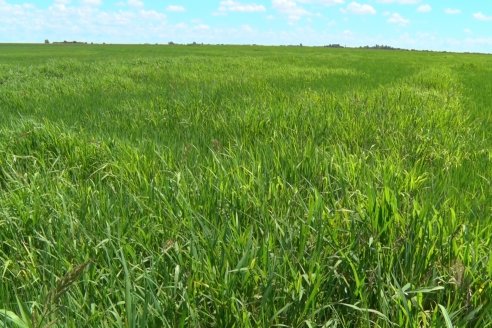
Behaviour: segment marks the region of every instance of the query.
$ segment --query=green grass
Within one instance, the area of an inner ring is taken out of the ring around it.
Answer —
[[[492,132],[492,56],[482,55],[288,47],[0,45],[0,310],[0,327],[492,327]]]

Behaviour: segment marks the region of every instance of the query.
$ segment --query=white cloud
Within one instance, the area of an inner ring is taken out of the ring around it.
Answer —
[[[326,5],[331,5],[344,4],[345,2],[345,0],[319,0],[320,3]]]
[[[300,3],[313,4],[320,4],[328,6],[343,4],[345,3],[345,0],[296,0]]]
[[[407,19],[402,16],[398,13],[393,13],[391,14],[390,14],[388,19],[387,22],[393,24],[397,25],[404,26],[408,25],[410,22],[411,21]]]
[[[357,2],[351,2],[346,8],[342,9],[341,8],[341,12],[361,15],[369,14],[373,15],[377,13],[376,12],[375,8],[368,4],[361,4]]]
[[[51,6],[51,8],[53,8],[62,11],[66,9],[66,6],[71,2],[68,0],[54,0]]]
[[[134,7],[143,7],[144,5],[143,1],[139,0],[128,0],[127,3],[129,6]]]
[[[479,48],[491,49],[489,48],[492,47],[492,37],[476,37],[478,38],[467,37],[463,42],[465,46],[464,48],[468,50],[469,52],[469,49],[480,47]],[[487,52],[490,53],[490,50]]]
[[[140,12],[139,13],[142,18],[147,19],[162,20],[166,18],[166,15],[157,11],[153,10],[140,10]]]
[[[254,28],[247,24],[244,25],[243,26],[242,24],[241,29],[243,32],[250,33],[254,32]]]
[[[350,30],[344,30],[342,34],[344,36],[348,38],[352,38],[354,35],[354,33]]]
[[[492,16],[490,16],[486,15],[481,12],[476,12],[478,13],[473,14],[473,16],[476,20],[483,21],[492,21]]]
[[[460,9],[446,8],[444,11],[445,13],[449,15],[454,15],[462,13]]]
[[[312,14],[306,10],[298,5],[296,1],[292,0],[272,0],[272,7],[281,13],[286,16],[291,23],[300,20],[304,16],[308,16]]]
[[[205,24],[199,24],[194,27],[195,30],[201,31],[205,31],[210,30],[210,26],[209,26]]]
[[[424,13],[428,13],[432,11],[432,7],[428,4],[422,4],[424,5],[420,5],[417,9],[417,12]]]
[[[394,4],[392,3],[399,4],[417,4],[421,2],[421,0],[379,0],[376,2],[387,4]]]
[[[92,6],[97,6],[101,5],[102,1],[103,0],[83,0],[82,3],[83,5]]]
[[[56,0],[49,6],[44,8],[33,5],[19,4],[11,4],[4,0],[0,0],[0,37],[7,42],[41,42],[45,39],[52,41],[70,41],[74,40],[81,41],[128,43],[156,42],[163,33],[169,33],[170,26],[166,21],[165,13],[154,10],[146,10],[141,7],[132,7],[128,6],[116,9],[104,9],[98,6],[99,2],[93,1],[78,1]]]
[[[168,5],[166,8],[167,11],[172,12],[185,12],[186,10],[184,6],[178,5]]]
[[[267,9],[262,5],[255,4],[253,3],[249,4],[245,4],[232,0],[224,0],[220,2],[219,7],[219,12],[263,12]]]

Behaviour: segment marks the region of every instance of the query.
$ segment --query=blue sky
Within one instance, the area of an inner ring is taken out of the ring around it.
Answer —
[[[437,50],[492,52],[492,0],[486,0],[323,0],[123,0],[0,0],[0,42],[42,42],[45,38],[53,41],[72,40],[114,43],[166,43],[170,41],[181,43],[193,42],[247,44],[291,44],[320,45],[337,43],[348,46],[383,44],[405,48]]]

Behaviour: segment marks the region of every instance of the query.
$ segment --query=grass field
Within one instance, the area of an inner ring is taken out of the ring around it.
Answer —
[[[492,55],[311,48],[307,47],[0,45],[0,310],[0,327],[492,327]]]

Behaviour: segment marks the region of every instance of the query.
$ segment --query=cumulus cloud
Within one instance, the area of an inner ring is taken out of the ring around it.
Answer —
[[[241,31],[248,33],[251,33],[255,31],[254,28],[247,24],[245,24],[240,27]]]
[[[54,8],[61,11],[65,10],[67,5],[68,5],[70,1],[68,0],[54,0],[50,8]]]
[[[460,14],[461,12],[461,10],[459,9],[450,8],[446,8],[444,11],[445,13],[449,15],[453,15]]]
[[[421,0],[379,0],[376,2],[387,4],[417,4],[421,2]]]
[[[128,0],[127,3],[129,6],[136,7],[143,7],[144,5],[143,1],[141,0]]]
[[[97,6],[101,5],[102,1],[103,0],[83,0],[82,3],[84,5],[93,6]]]
[[[373,15],[377,13],[376,12],[375,8],[368,4],[361,4],[357,2],[352,2],[345,8],[340,10],[344,13],[348,13],[362,15],[369,14]]]
[[[280,12],[282,14],[286,16],[290,22],[294,22],[300,20],[304,16],[312,15],[311,13],[302,7],[298,5],[296,1],[292,0],[272,0],[272,4],[273,8]]]
[[[432,11],[432,7],[428,4],[422,4],[424,5],[420,5],[417,9],[418,12],[423,13],[428,13]]]
[[[404,26],[408,25],[410,22],[411,21],[407,19],[402,16],[398,13],[394,13],[390,14],[386,22],[397,25]]]
[[[492,21],[492,16],[486,15],[481,12],[476,12],[478,13],[473,14],[473,16],[476,20],[483,21]]]
[[[144,18],[144,19],[163,20],[166,18],[166,15],[160,12],[153,10],[140,10],[139,13],[140,17]]]
[[[263,12],[267,9],[262,5],[260,5],[253,3],[244,4],[237,1],[231,0],[224,0],[220,2],[219,7],[219,12],[249,12],[247,13],[255,12]]]
[[[299,3],[314,4],[320,4],[328,6],[343,4],[345,3],[345,0],[298,0]]]
[[[345,0],[319,0],[320,3],[326,5],[331,5],[344,4],[345,2]]]
[[[166,8],[167,11],[172,12],[185,12],[186,10],[184,6],[178,5],[168,5]]]
[[[168,31],[170,26],[166,19],[165,13],[154,10],[148,10],[141,6],[127,6],[116,9],[104,9],[99,6],[102,2],[92,1],[77,1],[76,3],[65,0],[57,0],[47,7],[41,7],[25,4],[11,4],[4,0],[0,0],[0,37],[7,42],[41,42],[45,39],[52,41],[72,40],[102,42],[143,42],[154,41],[157,36]]]
[[[194,29],[200,31],[206,31],[210,30],[210,26],[205,24],[199,24],[195,26],[194,25]]]

